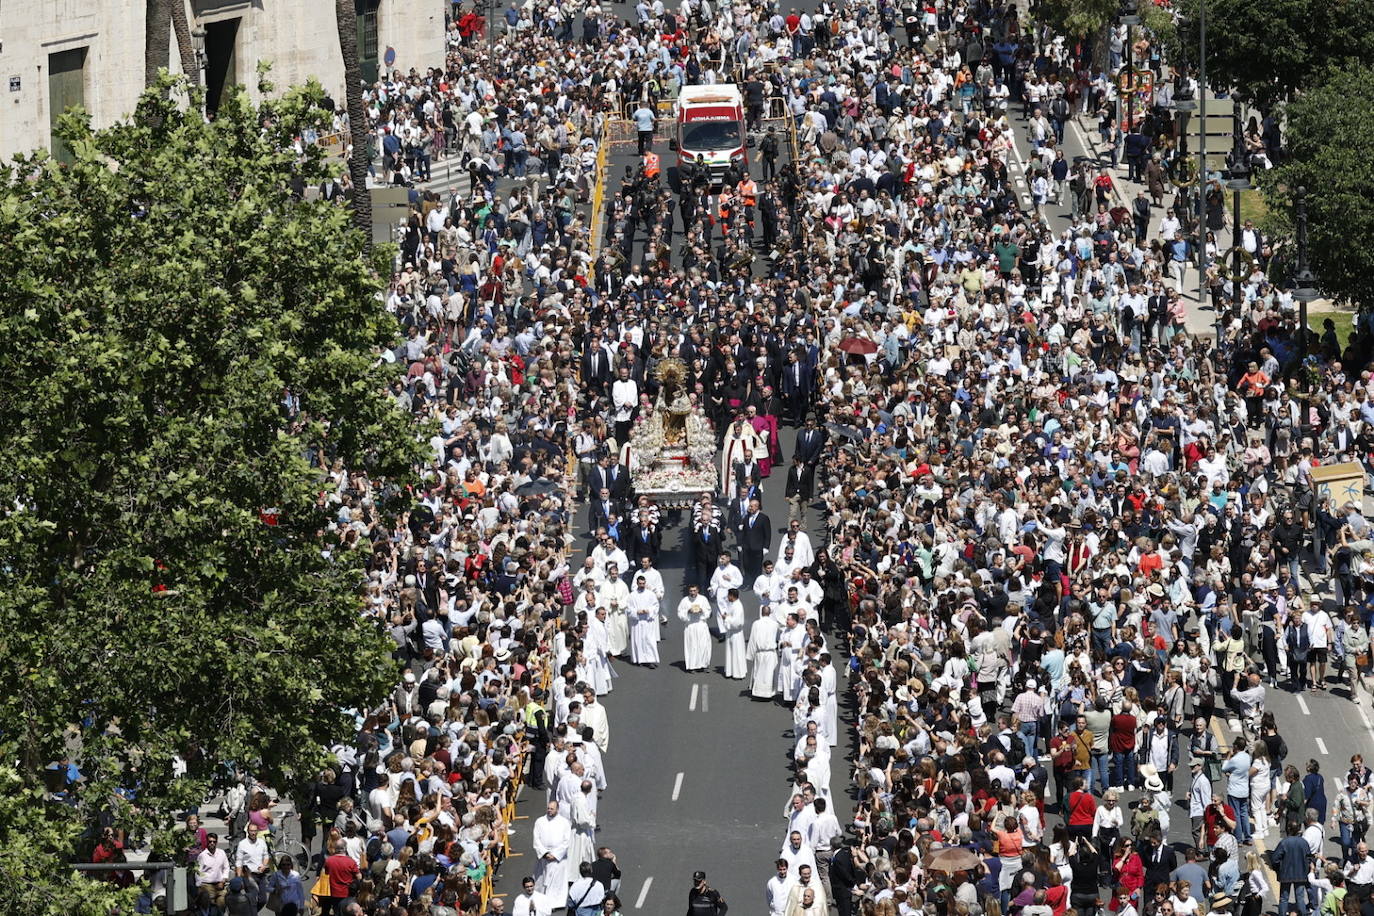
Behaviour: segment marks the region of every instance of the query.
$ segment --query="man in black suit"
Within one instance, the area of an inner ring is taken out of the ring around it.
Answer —
[[[792,464],[789,466],[786,481],[785,495],[790,505],[789,520],[803,520],[806,506],[814,496],[814,468],[803,461],[800,455],[794,455]]]
[[[761,572],[764,554],[771,544],[771,523],[767,515],[761,511],[760,502],[756,497],[749,502],[749,509],[736,531],[736,541],[740,549],[742,571],[749,587]]]
[[[697,581],[702,589],[707,586],[717,565],[719,556],[724,547],[723,540],[723,530],[718,520],[718,516],[714,516],[694,526],[692,540],[694,564],[697,572]]]
[[[787,353],[787,363],[781,371],[780,387],[784,408],[784,420],[800,426],[809,408],[811,390],[814,386],[814,375],[801,359],[798,351],[794,349]]]
[[[643,557],[647,557],[656,562],[661,542],[661,531],[656,523],[636,521],[629,524],[629,542],[626,546],[632,560],[637,562]]]
[[[591,534],[609,526],[613,516],[618,516],[620,512],[618,501],[614,498],[609,488],[604,486],[599,488],[597,497],[589,503],[588,529]]]
[[[756,458],[747,452],[744,459],[735,462],[733,468],[734,480],[737,486],[753,492],[760,485],[762,476],[762,469]]]
[[[726,525],[732,531],[738,531],[740,525],[749,513],[751,499],[754,495],[748,486],[740,485],[736,487],[737,495],[730,500],[727,509]]]
[[[804,428],[798,431],[793,455],[800,458],[804,463],[813,468],[819,461],[828,436],[825,431],[818,428],[814,417],[807,417]]]
[[[602,345],[599,334],[593,334],[590,338],[583,356],[581,369],[583,383],[593,394],[604,395],[608,389],[612,378],[611,358]]]
[[[588,475],[589,487],[593,493],[599,493],[603,488],[609,490],[612,498],[623,501],[628,498],[630,491],[630,476],[627,468],[616,461],[613,456],[603,456],[597,467],[592,468]]]

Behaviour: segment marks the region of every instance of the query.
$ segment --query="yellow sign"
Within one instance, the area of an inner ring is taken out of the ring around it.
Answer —
[[[1339,508],[1351,503],[1362,510],[1363,506],[1365,482],[1365,470],[1359,462],[1343,462],[1313,468],[1311,474],[1318,500],[1329,497],[1334,507]]]

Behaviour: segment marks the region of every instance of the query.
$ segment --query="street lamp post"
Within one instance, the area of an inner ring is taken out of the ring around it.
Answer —
[[[1298,335],[1299,357],[1304,390],[1309,386],[1305,365],[1308,348],[1308,304],[1319,297],[1315,276],[1308,266],[1307,255],[1307,215],[1305,187],[1299,186],[1296,190],[1294,202],[1295,241],[1296,251],[1291,296],[1299,305],[1299,330]]]
[[[1140,23],[1138,12],[1138,0],[1122,0],[1119,19],[1120,23],[1126,27],[1125,43],[1127,52],[1125,78],[1118,81],[1119,86],[1126,90],[1126,130],[1128,134],[1134,130],[1134,107],[1136,91],[1132,28]]]

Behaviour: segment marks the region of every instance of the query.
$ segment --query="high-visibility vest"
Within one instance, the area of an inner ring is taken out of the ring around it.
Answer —
[[[748,207],[752,207],[756,205],[757,191],[757,184],[752,180],[741,181],[738,186],[739,193],[742,199],[743,206]]]
[[[660,157],[656,153],[648,152],[643,158],[644,171],[645,177],[655,177],[659,175],[661,171]]]

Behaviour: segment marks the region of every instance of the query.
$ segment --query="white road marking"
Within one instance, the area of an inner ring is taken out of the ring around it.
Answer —
[[[1303,697],[1299,692],[1296,696],[1297,702],[1304,715],[1311,715],[1310,711]]]
[[[709,712],[709,685],[702,685],[701,695],[702,709],[703,712]]]
[[[691,691],[689,705],[689,711],[695,711],[697,704],[699,689],[699,684],[693,684]]]
[[[642,909],[653,881],[653,877],[651,875],[645,882],[639,894],[635,904],[635,909]]]
[[[1362,705],[1357,705],[1357,710],[1362,720],[1367,728],[1374,728],[1374,721],[1373,723]]]
[[[684,772],[677,772],[672,793],[672,801],[678,801],[684,777]],[[1322,753],[1326,753],[1324,749]]]
[[[1322,755],[1326,755],[1329,753],[1325,744],[1321,737],[1316,737],[1315,741],[1319,750]]]

